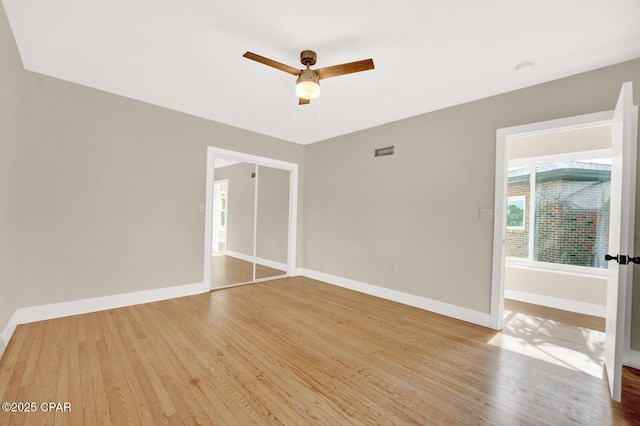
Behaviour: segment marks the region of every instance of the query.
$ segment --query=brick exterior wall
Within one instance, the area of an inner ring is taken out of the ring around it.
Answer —
[[[603,182],[584,180],[557,179],[540,182],[536,185],[536,229],[534,239],[534,247],[533,260],[544,262],[599,267],[606,267],[603,257],[608,245],[610,181]],[[530,187],[528,181],[508,185],[508,196],[526,196],[525,230],[507,230],[506,255],[510,257],[528,258],[528,249],[530,210]]]
[[[539,183],[536,187],[536,232],[534,238],[534,259],[538,261],[585,266],[599,266],[608,246],[609,204],[610,182],[557,180]]]

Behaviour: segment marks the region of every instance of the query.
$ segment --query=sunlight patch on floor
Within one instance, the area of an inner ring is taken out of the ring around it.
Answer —
[[[492,345],[562,367],[581,372],[599,378],[603,378],[604,362],[604,349],[605,333],[582,327],[568,326],[553,320],[505,310],[505,316],[503,330],[495,335],[488,343]]]

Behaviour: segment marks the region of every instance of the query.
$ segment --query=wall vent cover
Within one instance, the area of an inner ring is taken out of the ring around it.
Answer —
[[[392,155],[394,154],[394,146],[390,146],[388,147],[380,148],[375,150],[374,152],[374,156],[376,157]]]

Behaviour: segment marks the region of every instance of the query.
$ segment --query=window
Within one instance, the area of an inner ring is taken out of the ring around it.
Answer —
[[[508,198],[507,211],[507,225],[508,229],[519,230],[525,230],[525,214],[526,196],[513,196]]]
[[[526,212],[530,207],[530,195],[531,191],[530,184],[530,166],[523,166],[509,169],[507,219],[507,257],[513,259],[523,259],[525,260],[529,258],[529,224],[530,212]],[[522,218],[521,223],[515,223],[518,216],[517,209],[522,209]]]
[[[574,161],[551,161],[547,159],[530,159],[530,165],[523,167],[509,168],[507,215],[507,256],[510,260],[540,264],[569,265],[573,267],[607,268],[604,257],[608,245],[611,159],[601,159]]]

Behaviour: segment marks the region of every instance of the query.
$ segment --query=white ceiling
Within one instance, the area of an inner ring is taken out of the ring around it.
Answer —
[[[297,143],[306,144],[477,99],[640,57],[640,1],[636,0],[439,0],[367,0],[308,2],[287,0],[222,2],[214,0],[2,0],[26,69]],[[299,53],[306,48],[318,52],[317,68],[373,57],[377,69],[321,81],[321,97],[305,107],[297,105],[294,76],[241,57],[248,50],[300,69]],[[536,62],[533,71],[516,73],[515,66],[524,61]]]

